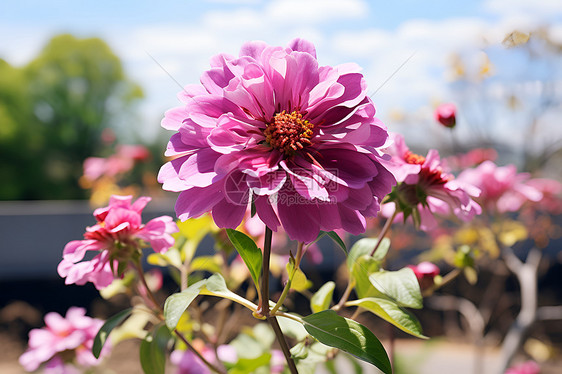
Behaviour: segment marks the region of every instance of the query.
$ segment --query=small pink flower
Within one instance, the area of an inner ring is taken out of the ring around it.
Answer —
[[[131,204],[132,196],[114,196],[110,198],[109,206],[94,210],[94,216],[99,223],[91,227],[87,227],[83,240],[70,241],[65,247],[63,253],[63,258],[58,267],[59,276],[66,278],[65,283],[82,285],[90,281],[99,289],[108,286],[114,279],[115,270],[121,269],[121,274],[129,261],[139,260],[145,241],[157,252],[162,253],[169,249],[174,243],[174,239],[170,234],[179,231],[171,216],[163,216],[150,220],[147,224],[142,224],[141,212],[149,201],[150,197],[141,197]],[[91,260],[79,262],[84,258],[87,251],[99,252]]]
[[[367,217],[374,217],[380,209],[380,203],[395,182],[391,174],[382,166],[379,148],[385,144],[388,136],[386,128],[375,116],[375,107],[369,96],[365,80],[356,64],[345,64],[333,67],[319,65],[314,46],[305,40],[295,39],[286,47],[270,46],[263,42],[250,42],[243,45],[238,57],[222,54],[211,59],[211,68],[201,76],[201,85],[189,85],[179,95],[182,106],[169,110],[161,123],[164,128],[175,131],[168,144],[166,155],[174,158],[160,169],[158,179],[166,190],[180,192],[175,208],[177,216],[183,220],[211,211],[217,227],[237,228],[243,220],[248,205],[253,201],[258,217],[275,232],[281,225],[291,239],[309,243],[316,239],[320,231],[343,229],[353,234],[365,233]]]
[[[434,264],[430,262],[425,261],[415,265],[409,265],[408,267],[412,269],[414,272],[422,290],[430,288],[434,283],[434,279],[440,272],[439,268]]]
[[[132,169],[136,161],[143,161],[150,157],[150,153],[146,147],[139,145],[121,145],[117,147],[117,153],[106,158],[96,157],[89,157],[84,161],[83,168],[84,177],[91,181],[95,181],[103,176],[110,177],[125,173]]]
[[[448,128],[454,128],[456,124],[456,106],[451,103],[446,103],[438,105],[434,112],[434,116],[437,121],[444,126]]]
[[[19,363],[28,371],[36,371],[42,363],[47,363],[46,368],[53,370],[58,367],[57,372],[71,373],[73,369],[67,365],[68,352],[72,352],[72,357],[79,366],[90,367],[98,364],[99,360],[95,358],[91,352],[94,338],[104,322],[98,319],[87,317],[83,308],[71,307],[67,312],[65,318],[54,312],[48,313],[45,317],[45,328],[31,330],[29,334],[29,346],[25,353],[20,356]],[[107,354],[110,346],[106,343],[101,355]]]
[[[526,361],[528,362],[521,363],[514,366],[506,370],[504,374],[539,374],[540,372],[540,367],[536,362],[532,361]]]
[[[501,213],[508,212],[513,212],[519,210],[524,203],[528,201],[539,201],[543,195],[538,189],[526,183],[530,176],[528,173],[518,173],[515,165],[509,165],[501,167],[490,161],[486,161],[475,168],[465,170],[458,175],[458,180],[477,186],[481,191],[478,201],[487,211],[497,211]]]
[[[479,148],[468,151],[469,152],[448,157],[443,160],[443,164],[447,166],[447,168],[458,171],[477,166],[485,161],[495,161],[497,157],[497,151],[491,148]]]
[[[382,163],[392,172],[399,183],[389,195],[388,201],[395,204],[384,204],[382,211],[383,215],[388,216],[392,215],[394,211],[398,210],[397,219],[412,217],[415,224],[423,230],[431,230],[438,224],[433,215],[448,215],[452,212],[455,216],[465,221],[469,221],[476,215],[481,213],[481,207],[470,197],[479,195],[480,191],[472,185],[455,180],[454,176],[445,172],[441,164],[439,155],[436,150],[430,150],[426,157],[421,156],[411,152],[405,144],[402,136],[397,134],[391,134],[394,143],[385,150],[393,158]]]

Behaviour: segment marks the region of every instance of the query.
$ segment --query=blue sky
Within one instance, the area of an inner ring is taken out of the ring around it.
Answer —
[[[208,68],[209,57],[222,52],[235,54],[243,41],[259,39],[272,44],[283,45],[295,37],[303,37],[312,41],[317,47],[319,61],[323,66],[355,61],[361,66],[372,92],[379,88],[405,60],[410,59],[373,97],[382,120],[391,123],[397,108],[406,111],[422,122],[431,117],[431,105],[449,99],[448,62],[453,54],[468,54],[493,45],[500,45],[505,35],[516,28],[523,31],[533,29],[540,25],[550,25],[550,32],[562,42],[562,0],[530,0],[429,1],[405,0],[401,1],[375,0],[169,0],[165,1],[99,0],[1,0],[0,8],[0,57],[15,65],[24,64],[37,53],[47,40],[56,33],[68,32],[81,36],[98,36],[106,40],[122,60],[129,75],[144,88],[146,98],[141,108],[142,133],[149,137],[160,131],[158,124],[165,110],[178,104],[174,95],[181,89],[168,73],[182,84],[196,83],[201,73]],[[407,131],[426,133],[422,125]],[[479,54],[468,57],[478,62]]]

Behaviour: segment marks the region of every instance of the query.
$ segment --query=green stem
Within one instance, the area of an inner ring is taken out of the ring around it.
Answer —
[[[164,320],[164,312],[162,308],[154,296],[148,285],[140,262],[135,262],[134,265],[137,272],[140,280],[146,290],[146,294],[150,300],[158,310],[158,317],[162,320]],[[225,370],[221,370],[205,359],[189,342],[177,329],[174,329],[174,333],[183,341],[188,348],[190,350],[210,369],[217,373],[222,374],[226,374]]]
[[[332,307],[332,310],[339,311],[344,305],[347,301],[355,285],[350,276],[347,286],[340,300],[336,305]]]
[[[269,266],[271,250],[272,232],[270,228],[266,226],[265,232],[263,260],[262,267],[261,300],[261,304],[257,312],[265,318],[271,326],[274,331],[275,335],[287,362],[291,374],[298,374],[296,366],[291,356],[289,348],[275,316],[270,314],[269,303]]]
[[[299,242],[298,244],[296,257],[295,258],[295,264],[292,270],[291,274],[289,274],[289,278],[278,301],[273,308],[269,314],[274,314],[283,304],[290,290],[292,282],[293,277],[296,272],[300,267],[300,263],[303,255],[303,243]]]
[[[373,256],[380,245],[382,241],[388,232],[392,223],[397,215],[398,211],[396,208],[391,217],[388,218],[384,226],[379,234],[377,242],[370,254],[370,256]]]

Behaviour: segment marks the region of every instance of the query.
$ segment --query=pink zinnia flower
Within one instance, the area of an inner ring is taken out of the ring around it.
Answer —
[[[93,341],[104,321],[86,316],[84,308],[71,307],[64,318],[54,311],[45,315],[45,328],[30,330],[28,348],[19,358],[20,364],[28,371],[36,371],[42,363],[47,363],[46,367],[50,369],[59,368],[58,372],[72,372],[72,367],[66,369],[69,357],[82,367],[90,367],[98,364],[99,360],[94,357],[92,351]],[[105,344],[102,355],[107,354],[110,344]]]
[[[437,121],[444,126],[450,128],[454,128],[456,124],[456,106],[451,103],[446,103],[438,105],[434,112],[434,116]]]
[[[389,196],[389,201],[395,204],[385,204],[383,213],[389,217],[396,209],[398,210],[397,219],[412,217],[415,224],[423,230],[431,230],[438,224],[434,217],[435,214],[448,215],[452,212],[456,216],[464,221],[469,221],[476,215],[481,213],[481,208],[470,196],[479,196],[479,189],[469,184],[457,181],[452,174],[448,174],[443,170],[438,152],[432,148],[425,157],[415,154],[408,149],[402,136],[397,134],[392,134],[393,144],[385,150],[392,156],[391,161],[383,161],[395,176],[399,183]]]
[[[485,161],[476,168],[464,170],[457,179],[476,186],[481,190],[481,194],[478,200],[483,207],[490,211],[497,211],[501,213],[517,211],[527,201],[539,201],[542,197],[542,193],[532,186],[525,183],[531,176],[527,173],[518,173],[515,165],[509,165],[501,167],[490,161]]]
[[[387,140],[387,130],[374,116],[375,108],[367,93],[365,81],[356,64],[345,64],[334,67],[318,65],[314,45],[297,38],[286,47],[273,47],[261,42],[249,42],[242,47],[238,57],[222,54],[211,59],[212,68],[201,76],[202,86],[188,86],[179,95],[182,106],[168,111],[162,122],[164,128],[176,131],[168,144],[166,155],[175,158],[161,168],[158,178],[165,190],[181,191],[176,204],[176,214],[183,220],[211,211],[218,227],[235,228],[241,223],[249,203],[253,202],[260,219],[275,232],[281,224],[291,239],[306,242],[314,241],[321,230],[343,229],[354,234],[365,232],[366,217],[376,215],[382,198],[389,192],[394,182],[393,176],[380,164],[381,155],[377,150]]]
[[[66,278],[65,283],[82,285],[88,282],[92,282],[99,289],[106,287],[113,281],[116,271],[120,276],[130,261],[138,261],[140,253],[146,242],[157,252],[161,253],[166,251],[174,244],[174,240],[170,234],[179,230],[171,217],[164,216],[153,219],[146,224],[142,224],[141,212],[149,201],[150,197],[141,197],[131,204],[132,196],[114,196],[110,198],[109,206],[94,210],[94,216],[98,223],[91,227],[87,227],[83,240],[70,241],[65,247],[63,253],[63,259],[58,266],[59,275]],[[84,257],[87,251],[99,252],[91,260],[80,262]]]

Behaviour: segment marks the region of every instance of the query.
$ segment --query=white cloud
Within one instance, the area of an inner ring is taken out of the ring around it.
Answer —
[[[527,18],[552,19],[554,17],[560,17],[562,14],[562,2],[559,0],[536,0],[532,1],[526,0],[488,0],[483,3],[483,8],[489,12],[495,14],[505,17],[515,16],[519,16],[523,15]]]
[[[267,8],[267,12],[268,18],[288,23],[318,23],[330,21],[335,19],[339,20],[347,18],[357,19],[365,17],[369,10],[366,2],[362,0],[277,0],[271,2]]]

